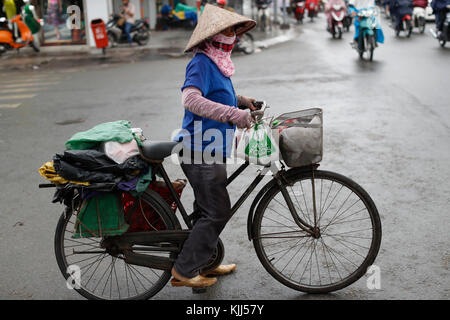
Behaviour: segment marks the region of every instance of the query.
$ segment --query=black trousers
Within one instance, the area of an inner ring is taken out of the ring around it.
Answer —
[[[199,210],[199,215],[188,238],[184,244],[182,250],[178,256],[174,266],[175,270],[181,275],[188,278],[196,277],[212,256],[216,247],[220,234],[231,217],[231,205],[229,196],[226,186],[227,176],[225,164],[182,164],[181,167],[193,188],[196,201],[196,205]]]

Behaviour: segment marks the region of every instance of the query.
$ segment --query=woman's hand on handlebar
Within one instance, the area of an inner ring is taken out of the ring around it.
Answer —
[[[252,123],[253,119],[249,112],[245,110],[242,110],[234,108],[230,116],[229,121],[231,124],[235,124],[238,128],[250,128]]]
[[[239,95],[238,98],[238,105],[240,109],[249,109],[252,111],[258,110],[258,108],[259,107],[255,106],[256,99]]]

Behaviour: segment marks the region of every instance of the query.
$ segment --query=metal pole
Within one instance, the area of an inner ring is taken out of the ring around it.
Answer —
[[[289,24],[287,24],[286,17],[286,0],[283,0],[283,22],[280,27],[282,29],[289,29]]]
[[[279,23],[277,18],[278,16],[277,17],[278,5],[278,0],[274,0],[274,18],[273,22],[274,24],[278,24]]]

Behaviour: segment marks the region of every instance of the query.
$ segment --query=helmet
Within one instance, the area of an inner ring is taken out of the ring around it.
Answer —
[[[216,0],[216,3],[219,5],[224,5],[224,7],[227,3],[227,0]]]

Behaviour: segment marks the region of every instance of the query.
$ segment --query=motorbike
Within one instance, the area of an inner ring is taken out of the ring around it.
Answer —
[[[336,38],[341,39],[342,37],[343,26],[343,22],[346,12],[345,3],[342,1],[334,1],[334,2],[330,4],[331,5],[325,9],[329,12],[330,18],[328,27],[328,31],[332,34],[333,38]]]
[[[414,7],[413,12],[413,18],[412,16],[413,25],[414,27],[419,29],[419,32],[423,34],[425,31],[426,20],[425,18],[426,12],[424,8],[420,7]]]
[[[296,0],[292,9],[294,13],[295,18],[298,24],[299,23],[303,23],[303,19],[305,10],[305,0]]]
[[[447,41],[450,41],[450,5],[447,5],[446,10],[446,17],[443,24],[442,29],[443,30],[439,33],[432,29],[430,29],[431,34],[432,32],[433,37],[437,39],[438,40],[441,47],[445,47]]]
[[[318,13],[318,0],[306,0],[306,1],[305,5],[308,10],[308,16],[311,20],[312,23],[314,21],[314,17],[316,17]]]
[[[242,35],[238,40],[235,47],[234,51],[237,52],[242,52],[245,54],[250,54],[254,53],[255,49],[254,39],[252,35],[251,34],[247,32]]]
[[[406,14],[401,18],[401,22],[397,24],[396,25],[395,29],[396,33],[396,36],[399,37],[401,32],[403,31],[406,32],[406,36],[409,37],[411,36],[413,27],[411,15],[410,14]]]
[[[266,30],[267,25],[269,25],[269,29],[272,30],[272,26],[270,17],[269,10],[270,1],[258,1],[256,4],[257,10],[258,22],[261,31],[265,32]]]
[[[345,13],[345,15],[343,21],[342,21],[344,29],[348,32],[349,32],[350,26],[351,26],[353,21],[352,17],[347,10]]]
[[[14,37],[14,31],[9,28],[8,24],[8,20],[4,17],[0,18],[0,55],[4,53],[8,50],[19,49],[24,47],[31,46],[35,52],[40,52],[40,47],[38,39],[33,36],[30,30],[27,26],[22,19],[21,15],[18,15],[11,19],[11,23],[16,25],[18,29],[19,33],[19,37],[17,38]]]
[[[413,13],[413,6],[410,0],[397,0],[392,3],[393,7],[392,15],[394,19],[394,27],[397,37],[399,37],[401,32],[405,32],[407,37],[410,37],[413,27],[412,17]]]
[[[124,26],[121,15],[117,14],[113,14],[107,23],[106,27],[108,38],[109,47],[114,47],[118,45],[116,44],[128,43],[126,34],[124,30]],[[139,45],[145,45],[149,42],[150,36],[150,28],[149,23],[147,19],[138,19],[133,25],[130,31],[131,39]]]
[[[370,8],[368,9],[364,9],[359,11],[357,15],[357,19],[359,19],[359,30],[358,45],[354,47],[357,51],[361,59],[364,59],[365,55],[369,59],[367,60],[372,61],[375,48],[377,47],[376,38],[377,26],[376,13],[374,9]]]

